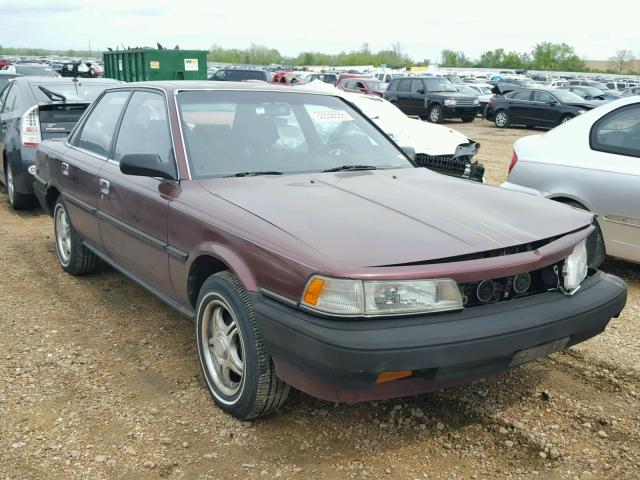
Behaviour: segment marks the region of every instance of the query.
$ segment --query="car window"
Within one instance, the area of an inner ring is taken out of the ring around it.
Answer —
[[[516,100],[523,101],[528,101],[530,100],[531,92],[529,91],[515,91],[509,98]]]
[[[534,101],[538,102],[542,102],[546,103],[551,102],[555,102],[555,100],[553,96],[546,92],[539,91],[535,91],[534,96]]]
[[[424,93],[424,85],[422,81],[423,80],[419,80],[415,79],[411,81],[411,89],[412,93],[418,93],[419,90],[422,90]]]
[[[400,91],[405,92],[409,92],[411,87],[411,80],[409,79],[403,79],[398,81],[397,86],[397,90]]]
[[[640,104],[634,104],[617,109],[600,119],[592,128],[590,137],[592,149],[605,152],[636,157],[640,157]]]
[[[163,96],[152,92],[139,91],[134,92],[128,104],[119,129],[114,151],[114,160],[119,162],[123,155],[135,153],[142,154],[157,154],[163,163],[174,163],[173,152],[169,125],[166,113],[166,108]]]
[[[194,178],[223,177],[245,172],[275,171],[285,173],[316,172],[345,165],[370,165],[380,168],[412,168],[411,162],[369,122],[346,102],[335,96],[297,93],[215,91],[188,91],[178,94],[178,101],[190,168]]]
[[[18,87],[14,84],[9,87],[8,92],[3,103],[2,113],[7,113],[16,111],[19,107],[18,102]]]
[[[80,134],[74,138],[74,144],[81,148],[99,155],[105,157],[109,155],[116,125],[130,92],[126,91],[119,91],[105,94],[98,102],[89,114],[82,127]]]

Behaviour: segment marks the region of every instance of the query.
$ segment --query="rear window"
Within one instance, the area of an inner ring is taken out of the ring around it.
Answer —
[[[105,89],[119,85],[118,83],[105,83],[95,84],[85,81],[72,82],[71,80],[67,83],[58,82],[52,83],[47,83],[31,84],[31,89],[39,103],[64,102],[93,102]]]
[[[63,104],[49,105],[39,108],[39,113],[41,124],[52,123],[76,123],[80,118],[87,107],[86,105],[67,105]]]

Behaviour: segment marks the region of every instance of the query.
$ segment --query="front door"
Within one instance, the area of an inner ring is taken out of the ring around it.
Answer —
[[[100,99],[83,123],[70,139],[65,161],[56,158],[51,167],[54,176],[59,180],[70,221],[83,238],[96,247],[101,247],[101,240],[96,212],[98,207],[99,173],[109,154],[115,133],[116,125],[131,91],[108,92]]]
[[[161,161],[169,163],[175,167],[175,163],[164,95],[152,91],[140,90],[133,93],[122,119],[111,158],[105,163],[100,173],[99,219],[102,242],[109,256],[128,271],[165,294],[171,295],[171,284],[169,276],[167,244],[167,223],[169,203],[178,187],[177,183],[156,178],[126,175],[120,172],[119,163],[125,154],[157,154]]]

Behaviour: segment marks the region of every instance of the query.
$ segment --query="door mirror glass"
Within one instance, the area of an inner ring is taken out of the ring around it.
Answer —
[[[122,173],[126,175],[142,176],[163,178],[169,180],[177,180],[176,175],[172,164],[164,163],[158,154],[141,153],[139,154],[126,154],[121,157],[119,165]]]

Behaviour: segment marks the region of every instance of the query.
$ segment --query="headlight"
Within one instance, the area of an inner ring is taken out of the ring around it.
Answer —
[[[565,260],[563,268],[563,285],[566,292],[570,294],[575,293],[586,276],[588,267],[587,260],[586,240],[583,240],[582,242],[575,246],[572,252]]]
[[[474,100],[474,105],[477,106],[479,105],[479,100],[475,99],[477,100]]]
[[[301,304],[311,309],[335,315],[354,316],[400,315],[454,310],[463,308],[461,293],[456,282],[451,279],[385,281],[364,281],[313,276],[306,285]]]
[[[577,114],[582,114],[586,112],[586,110],[582,109],[578,109],[577,112]]]
[[[456,106],[457,102],[455,99],[445,99],[444,101],[444,105],[447,106]]]

